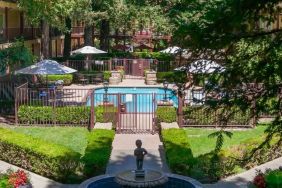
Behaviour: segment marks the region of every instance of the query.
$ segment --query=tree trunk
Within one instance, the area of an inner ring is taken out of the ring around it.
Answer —
[[[103,20],[101,21],[100,34],[100,47],[103,51],[104,50],[108,51],[109,49],[109,40],[110,26],[109,21],[105,20]]]
[[[50,28],[49,24],[45,21],[43,21],[42,26],[42,55],[44,59],[49,58],[50,54]]]
[[[66,21],[66,25],[67,31],[65,34],[64,45],[64,50],[63,55],[66,59],[67,58],[70,56],[71,48],[71,32],[72,26],[71,22],[72,23],[70,18],[66,18],[65,23]]]
[[[84,35],[84,46],[94,46],[93,33],[93,26],[85,26]]]

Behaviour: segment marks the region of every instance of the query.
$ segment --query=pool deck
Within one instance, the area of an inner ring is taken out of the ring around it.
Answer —
[[[162,87],[163,89],[163,84],[150,85],[146,85],[144,80],[140,79],[123,79],[123,80],[120,84],[114,85],[109,85],[109,87],[150,87]],[[64,89],[91,89],[103,87],[103,86],[102,82],[101,84],[89,84],[85,85],[79,84],[73,84],[69,86],[65,86]],[[171,88],[174,86],[171,84],[170,83],[169,88]]]
[[[84,85],[80,84],[73,84],[69,86],[64,86],[64,88],[65,90],[73,93],[73,99],[66,99],[69,101],[81,103],[79,102],[85,102],[85,100],[87,96],[89,93],[88,91],[90,91],[96,88],[102,88],[103,86],[102,82],[101,84],[88,84]],[[153,88],[158,87],[163,88],[163,84],[150,85],[146,85],[144,80],[142,79],[123,79],[123,80],[120,84],[116,85],[109,85],[109,87],[140,87]],[[168,87],[169,89],[173,89],[174,84],[170,84]]]

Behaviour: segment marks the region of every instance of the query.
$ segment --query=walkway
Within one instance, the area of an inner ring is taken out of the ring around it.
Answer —
[[[52,180],[36,174],[31,172],[29,172],[30,177],[33,188],[75,188],[79,186],[77,185],[66,185],[56,182]],[[22,168],[20,168],[15,166],[7,163],[0,160],[0,172],[4,172],[9,169],[17,170]]]
[[[168,168],[165,161],[164,152],[163,146],[158,134],[153,135],[149,134],[116,134],[113,143],[113,148],[108,166],[107,167],[106,174],[115,174],[125,170],[136,169],[135,158],[133,154],[136,147],[134,142],[138,139],[142,140],[143,146],[148,152],[148,154],[145,158],[143,167],[149,169],[153,169],[160,170],[165,172],[169,172]]]
[[[266,163],[254,168],[242,173],[232,176],[229,177],[214,184],[205,185],[205,188],[248,188],[248,184],[252,181],[256,174],[256,170],[260,170],[264,173],[266,169],[278,169],[280,165],[281,167],[282,165],[282,157],[279,158],[274,160]]]

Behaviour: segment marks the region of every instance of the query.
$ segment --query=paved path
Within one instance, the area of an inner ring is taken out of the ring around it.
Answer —
[[[110,160],[107,167],[106,174],[115,174],[125,170],[136,169],[135,162],[135,158],[133,155],[134,149],[136,148],[135,143],[136,139],[141,139],[143,143],[143,147],[148,151],[148,155],[145,157],[144,164],[144,168],[160,170],[166,172],[170,172],[165,162],[164,151],[162,143],[159,138],[158,134],[153,135],[149,134],[116,134],[113,143],[113,148]]]
[[[75,188],[79,186],[77,185],[66,185],[59,183],[47,178],[41,176],[31,172],[29,172],[30,177],[33,188]],[[20,168],[2,161],[0,161],[0,172],[5,172],[7,169],[11,169],[15,170],[22,169]]]
[[[278,169],[280,165],[281,167],[282,165],[282,157],[266,163],[254,168],[242,173],[232,176],[229,177],[214,184],[205,185],[206,188],[248,188],[248,184],[252,181],[256,174],[256,170],[260,170],[264,173],[266,169]]]

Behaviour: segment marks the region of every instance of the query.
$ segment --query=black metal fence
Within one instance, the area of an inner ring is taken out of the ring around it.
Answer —
[[[188,100],[193,100],[185,105],[185,100],[177,96],[172,91],[166,94],[150,93],[139,93],[133,92],[123,93],[95,93],[95,89],[50,89],[42,88],[36,89],[30,88],[25,84],[16,89],[15,107],[16,123],[23,125],[48,125],[81,126],[86,126],[90,128],[94,127],[95,123],[104,123],[111,122],[116,130],[120,132],[134,133],[139,132],[154,132],[157,128],[157,120],[167,122],[178,122],[179,126],[198,126],[202,127],[211,126],[215,127],[220,125],[237,126],[248,126],[250,122],[250,111],[241,111],[235,107],[225,113],[224,109],[211,109],[206,106],[200,97],[196,97]]]
[[[176,66],[173,62],[165,61],[159,61],[155,59],[122,59],[115,58],[111,59],[91,60],[69,60],[63,64],[79,71],[94,71],[98,72],[107,71],[118,70],[123,69],[125,72],[125,74],[129,75],[144,76],[144,71],[151,69],[160,72],[165,72],[172,71],[175,67]]]

